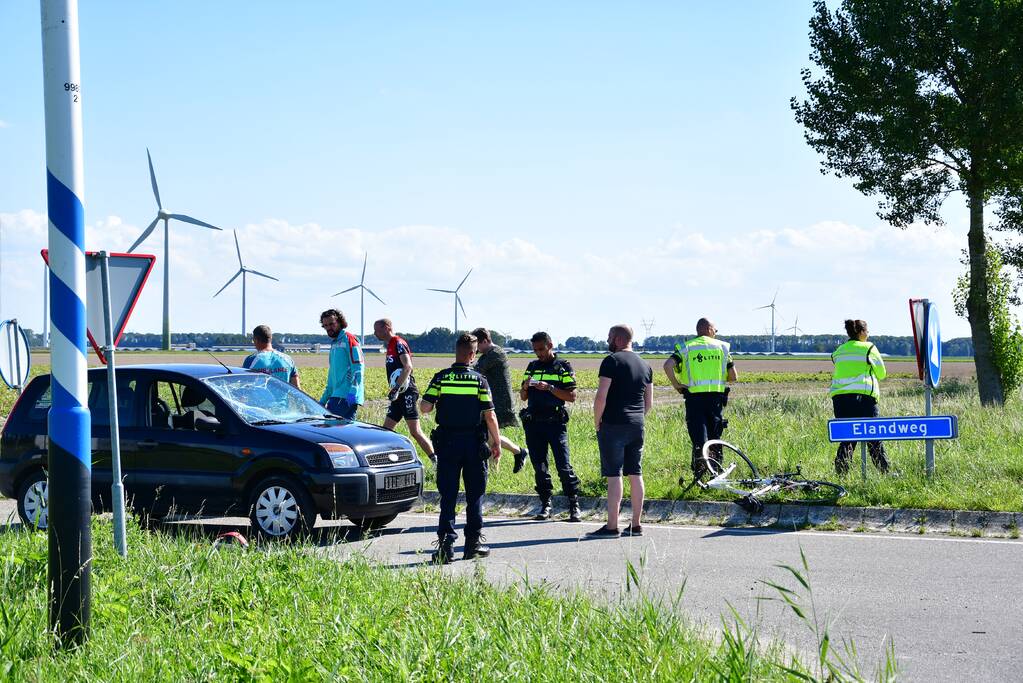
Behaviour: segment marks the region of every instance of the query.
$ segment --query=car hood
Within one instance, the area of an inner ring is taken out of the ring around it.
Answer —
[[[415,450],[409,440],[396,433],[378,426],[360,422],[338,419],[319,422],[308,422],[274,425],[265,425],[258,428],[289,436],[313,443],[341,443],[352,447],[357,453],[368,454],[400,449]]]

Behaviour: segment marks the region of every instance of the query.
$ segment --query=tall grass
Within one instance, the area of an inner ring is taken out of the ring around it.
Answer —
[[[681,616],[682,596],[671,606],[659,605],[633,590],[616,603],[599,602],[580,594],[560,595],[537,585],[493,586],[485,579],[483,564],[473,576],[451,579],[444,570],[430,566],[398,571],[357,559],[338,564],[298,546],[253,549],[213,548],[208,540],[142,532],[131,528],[128,559],[117,558],[108,543],[97,543],[93,569],[93,619],[90,641],[76,652],[56,652],[46,628],[46,536],[11,529],[0,536],[0,679],[12,681],[125,681],[262,680],[427,681],[808,680],[814,672],[776,645],[759,642],[754,631],[739,622],[726,621],[726,637],[717,641]],[[96,519],[94,537],[109,537],[110,523]]]

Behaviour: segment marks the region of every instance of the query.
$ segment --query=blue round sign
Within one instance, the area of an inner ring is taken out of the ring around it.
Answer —
[[[940,331],[939,321],[936,304],[930,302],[927,307],[926,318],[925,343],[925,362],[928,372],[928,382],[931,387],[937,387],[940,379],[942,358]]]

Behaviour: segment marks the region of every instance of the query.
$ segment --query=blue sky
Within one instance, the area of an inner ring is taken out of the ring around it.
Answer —
[[[367,307],[367,317],[390,316],[403,331],[453,324],[449,300],[424,288],[453,286],[473,266],[463,297],[469,326],[481,324],[520,336],[545,328],[560,340],[569,334],[604,335],[609,324],[655,318],[654,334],[688,331],[701,314],[714,317],[723,333],[761,333],[771,319],[753,307],[767,303],[778,287],[779,326],[839,334],[844,317],[864,317],[876,333],[909,334],[906,298],[925,295],[939,302],[946,337],[969,332],[951,311],[950,292],[965,242],[966,214],[958,197],[948,203],[948,227],[896,230],[875,217],[875,201],[856,192],[848,181],[822,175],[789,110],[789,97],[801,94],[800,68],[807,65],[809,2],[731,4],[683,2],[441,3],[82,3],[80,10],[88,247],[125,250],[156,214],[144,154],[150,147],[165,207],[222,226],[225,234],[171,224],[172,326],[177,331],[240,329],[240,292],[235,285],[213,300],[212,296],[237,269],[230,229],[237,228],[248,266],[281,278],[281,283],[250,280],[248,321],[291,331],[316,331],[319,310],[340,304],[358,328],[356,295],[329,296],[357,282],[364,250],[370,251],[367,282],[389,305]],[[0,219],[3,223],[0,313],[39,328],[42,273],[35,254],[45,245],[45,163],[38,3],[0,2]],[[163,248],[157,232],[142,248],[161,259],[128,329],[156,332],[160,328]]]

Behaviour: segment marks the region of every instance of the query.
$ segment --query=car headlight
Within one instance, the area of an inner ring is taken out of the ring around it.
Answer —
[[[321,443],[320,445],[324,450],[335,469],[351,468],[359,466],[358,459],[353,449],[345,444],[333,443]]]

